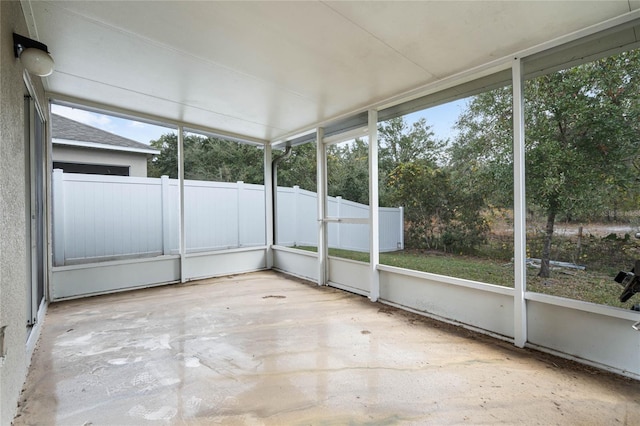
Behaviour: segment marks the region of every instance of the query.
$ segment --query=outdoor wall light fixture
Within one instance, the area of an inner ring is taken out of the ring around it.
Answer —
[[[54,66],[54,62],[48,51],[48,49],[46,45],[35,40],[13,33],[14,49],[15,57],[20,59],[24,66],[30,73],[41,77],[45,77],[52,74]]]

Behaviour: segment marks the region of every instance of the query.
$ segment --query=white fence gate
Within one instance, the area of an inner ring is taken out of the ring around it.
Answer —
[[[317,246],[317,193],[294,187],[292,188],[279,187],[277,203],[278,214],[277,227],[277,244],[287,246]],[[367,224],[339,223],[329,223],[328,238],[329,247],[365,252],[369,251],[369,229]],[[379,218],[380,251],[386,252],[404,249],[403,228],[404,224],[403,207],[395,208],[379,207]],[[343,199],[339,197],[327,197],[328,216],[339,218],[368,218],[370,206]]]
[[[54,266],[137,257],[177,254],[179,250],[179,192],[178,181],[164,176],[160,178],[144,178],[62,173],[61,169],[53,172],[53,248]],[[266,245],[264,185],[197,181],[186,180],[185,185],[185,229],[186,249],[187,253]],[[294,187],[278,189],[277,244],[289,246],[317,246],[317,213],[315,193]],[[380,251],[394,251],[403,248],[403,208],[380,208]],[[361,251],[369,251],[369,234],[367,225],[331,224],[328,246]],[[368,217],[368,206],[329,196],[329,214],[335,217]]]

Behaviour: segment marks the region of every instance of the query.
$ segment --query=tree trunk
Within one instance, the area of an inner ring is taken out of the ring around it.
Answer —
[[[550,211],[547,217],[546,230],[544,244],[541,259],[541,268],[538,276],[542,278],[550,278],[550,258],[552,237],[554,230],[554,224],[556,215],[555,211]]]

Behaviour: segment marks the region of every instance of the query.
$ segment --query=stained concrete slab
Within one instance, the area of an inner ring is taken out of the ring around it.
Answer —
[[[231,425],[454,424],[521,424],[640,425],[640,383],[529,350],[518,349],[509,344],[379,304],[339,290],[312,285],[270,271],[51,304],[14,425],[133,425],[156,424],[193,425],[225,424]]]

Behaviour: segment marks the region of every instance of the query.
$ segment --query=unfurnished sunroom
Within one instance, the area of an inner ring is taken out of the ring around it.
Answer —
[[[47,308],[52,319],[64,309],[122,296],[86,297],[159,286],[158,292],[197,290],[199,285],[168,285],[272,269],[284,274],[365,297],[371,301],[456,325],[513,345],[555,355],[628,378],[625,389],[640,378],[640,342],[637,282],[631,269],[640,257],[639,221],[640,103],[639,3],[626,1],[544,2],[109,2],[20,1],[0,3],[2,18],[2,163],[2,279],[0,311],[2,398],[1,424],[11,422],[38,337],[47,340]],[[51,123],[62,109],[72,110],[78,120],[91,116],[133,127],[154,126],[159,133],[143,142],[160,154],[149,160],[146,178],[69,174],[51,167]],[[288,284],[266,293],[243,279],[235,286],[209,296],[241,304],[233,292],[250,289],[270,304],[264,322],[284,313],[287,296]],[[40,77],[26,70],[28,46],[49,51],[55,62],[53,74]],[[621,270],[629,293],[613,279]],[[290,417],[258,417],[258,421],[296,420]],[[640,396],[628,394],[627,414]],[[149,421],[178,419],[149,413]],[[368,327],[357,337],[371,339]]]

